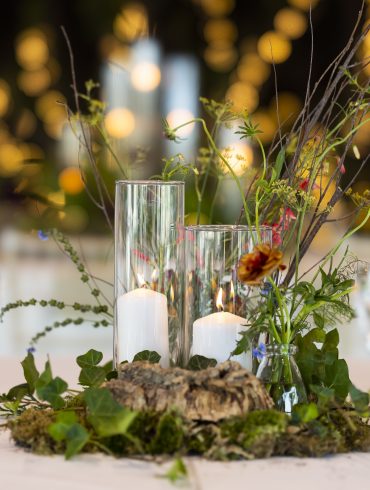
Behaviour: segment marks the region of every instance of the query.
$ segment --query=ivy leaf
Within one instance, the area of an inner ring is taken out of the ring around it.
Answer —
[[[357,411],[362,414],[367,413],[369,410],[369,402],[370,404],[369,394],[360,390],[357,388],[351,383],[349,390],[350,396],[356,410]]]
[[[318,404],[319,408],[328,407],[329,403],[334,401],[335,399],[335,390],[331,388],[315,385],[311,385],[310,388],[311,392],[316,394],[318,398]]]
[[[37,389],[37,394],[40,399],[49,402],[53,409],[62,409],[65,405],[65,401],[60,395],[66,391],[68,387],[68,385],[64,380],[59,377],[55,377],[57,378],[52,379],[49,383],[42,387]]]
[[[53,377],[52,378],[52,373],[51,366],[49,360],[45,363],[45,367],[44,370],[40,375],[38,379],[35,384],[36,391],[37,390],[41,388],[42,388],[52,381]]]
[[[25,395],[30,394],[30,390],[29,385],[28,383],[23,383],[12,387],[4,397],[4,401],[20,401]]]
[[[188,475],[187,467],[186,466],[184,462],[181,458],[176,458],[171,466],[167,472],[161,477],[166,478],[172,483],[175,483],[180,480],[186,479]]]
[[[109,372],[106,375],[106,380],[108,381],[112,379],[116,379],[118,378],[118,374],[117,370],[113,370]]]
[[[79,383],[84,386],[92,387],[95,386],[99,386],[105,381],[106,377],[106,373],[104,368],[99,366],[91,366],[87,367],[83,367],[81,371],[79,377]]]
[[[48,432],[55,441],[59,442],[65,440],[66,442],[66,450],[65,455],[66,459],[69,459],[76,454],[79,453],[90,439],[90,433],[82,425],[77,422],[77,417],[74,411],[66,412],[59,413],[56,419],[56,422],[52,424],[48,427]]]
[[[188,365],[188,369],[193,371],[197,371],[208,368],[209,367],[215,367],[217,364],[217,360],[208,358],[201,355],[193,355],[189,361]]]
[[[300,404],[293,407],[292,416],[292,422],[297,424],[302,423],[307,423],[318,418],[319,412],[317,405],[314,403],[307,404]]]
[[[23,369],[25,380],[26,380],[29,387],[29,391],[31,394],[34,393],[36,383],[39,378],[39,373],[35,365],[34,357],[32,353],[30,351],[22,362],[21,362]]]
[[[78,356],[76,359],[77,364],[82,368],[88,367],[95,366],[99,364],[103,358],[103,354],[100,352],[93,349],[90,349],[86,354]]]
[[[104,364],[103,367],[106,373],[107,374],[113,371],[114,371],[113,362],[113,360],[110,360]]]
[[[339,359],[332,364],[326,366],[326,385],[330,388],[334,389],[336,397],[343,402],[345,400],[348,394],[351,382],[350,384],[348,367],[346,361],[343,359]]]
[[[155,351],[144,350],[136,354],[133,359],[133,362],[140,361],[147,361],[151,363],[158,363],[162,357]]]
[[[137,413],[129,410],[121,406],[113,397],[110,391],[105,388],[90,388],[84,392],[84,398],[89,411],[88,419],[99,436],[103,437],[107,437],[120,434],[124,435],[137,415]]]

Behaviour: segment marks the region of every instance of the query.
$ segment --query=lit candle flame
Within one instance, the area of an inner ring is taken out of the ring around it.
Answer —
[[[231,279],[230,284],[230,299],[233,300],[235,296],[234,285],[233,286],[233,282]]]
[[[151,276],[152,281],[156,281],[158,277],[158,273],[157,269],[154,269]]]
[[[216,306],[219,312],[224,310],[222,299],[223,295],[223,290],[224,289],[220,288],[217,295]]]
[[[173,286],[171,283],[170,290],[170,297],[172,304],[174,301],[174,291]]]
[[[143,275],[139,273],[137,273],[137,281],[139,285],[139,287],[144,287],[146,286],[146,282]]]

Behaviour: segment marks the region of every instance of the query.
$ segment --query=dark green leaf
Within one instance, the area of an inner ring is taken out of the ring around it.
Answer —
[[[90,435],[86,428],[80,424],[76,423],[71,426],[67,434],[66,441],[67,439],[67,445],[65,455],[66,459],[69,459],[81,451],[86,444],[90,440]]]
[[[59,442],[66,439],[67,432],[71,426],[78,421],[76,414],[72,411],[67,411],[57,414],[56,422],[52,424],[48,427],[48,431],[55,441]]]
[[[111,360],[107,362],[103,365],[104,371],[105,369],[106,374],[109,373],[114,370],[113,364],[113,360]]]
[[[5,397],[5,400],[12,401],[16,400],[17,401],[21,400],[25,395],[30,394],[30,390],[29,385],[28,383],[24,383],[13,387],[11,388]]]
[[[24,376],[28,384],[30,393],[32,394],[35,390],[35,386],[37,381],[39,378],[39,373],[35,365],[34,358],[33,354],[29,352],[25,358],[21,363],[23,368]]]
[[[81,370],[79,377],[79,382],[81,385],[90,387],[95,386],[100,386],[104,382],[106,378],[106,374],[104,368],[99,366],[92,366],[90,367],[86,367]]]
[[[151,363],[158,363],[162,357],[155,351],[144,350],[136,354],[133,359],[133,362],[138,361],[148,361]]]
[[[43,372],[40,375],[35,385],[36,390],[42,388],[52,381],[52,373],[51,366],[49,360],[45,363],[45,368]]]
[[[339,359],[332,364],[326,365],[326,385],[330,388],[334,389],[336,397],[343,402],[346,398],[349,392],[350,382],[348,368],[346,361],[343,359]]]
[[[111,371],[106,374],[106,380],[117,379],[118,377],[118,372],[115,370],[113,370]]]
[[[285,147],[281,148],[277,156],[276,161],[274,167],[274,180],[279,179],[280,177],[283,166],[285,159]]]
[[[84,397],[89,413],[88,419],[100,437],[107,437],[120,434],[125,434],[135,418],[137,414],[121,406],[113,397],[110,391],[105,388],[90,388],[84,392]]]
[[[208,358],[201,355],[193,355],[189,361],[188,365],[188,369],[191,370],[196,371],[208,368],[209,367],[213,367],[217,365],[217,360]]]
[[[51,406],[55,409],[62,409],[65,405],[65,401],[60,395],[66,391],[68,387],[68,385],[65,381],[58,377],[52,379],[49,383],[42,387],[37,389],[37,394],[40,399],[49,402]]]
[[[95,366],[100,363],[103,358],[103,354],[100,352],[93,349],[90,349],[86,354],[78,356],[76,360],[77,363],[81,368]]]
[[[307,423],[318,418],[319,412],[317,405],[314,403],[307,404],[297,405],[293,407],[292,415],[292,419],[293,423]]]
[[[356,410],[360,413],[364,413],[369,411],[369,405],[370,401],[369,398],[369,394],[358,389],[351,383],[350,386],[349,391],[351,398]]]

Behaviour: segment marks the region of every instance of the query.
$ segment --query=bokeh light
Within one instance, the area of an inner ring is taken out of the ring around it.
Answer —
[[[257,48],[258,48],[258,52],[262,59],[269,63],[282,63],[288,59],[290,55],[292,50],[292,46],[290,41],[283,35],[277,32],[273,31],[268,31],[259,38]]]
[[[131,111],[126,108],[121,107],[110,110],[105,117],[105,125],[106,129],[110,136],[119,139],[124,138],[128,136],[134,131],[135,127],[135,119],[134,115]]]
[[[259,101],[259,96],[258,92],[255,87],[251,84],[244,82],[236,82],[230,86],[225,96],[226,100],[230,100],[233,104],[233,109],[236,111],[242,111],[246,110],[249,112],[253,112],[258,105]]]
[[[31,111],[27,109],[23,109],[20,114],[17,120],[15,128],[15,133],[18,138],[26,139],[31,137],[34,133],[37,127],[37,123],[36,119],[34,115]]]
[[[236,25],[232,21],[228,19],[211,19],[207,21],[204,27],[204,38],[209,44],[222,42],[233,43],[237,39],[238,33]]]
[[[205,61],[209,67],[215,71],[222,72],[226,72],[233,68],[237,61],[238,56],[237,52],[235,48],[232,44],[226,43],[220,44],[211,44],[205,49],[204,56]]]
[[[161,78],[161,73],[159,68],[156,64],[148,62],[142,62],[134,66],[131,73],[131,80],[133,85],[136,90],[143,92],[149,92],[157,88],[160,82]]]
[[[260,109],[254,113],[252,119],[254,125],[258,125],[258,129],[262,132],[258,134],[259,138],[264,145],[271,142],[275,134],[277,127],[276,121],[269,111],[262,109]]]
[[[274,25],[275,29],[286,36],[291,39],[297,39],[302,36],[305,32],[307,28],[308,23],[307,18],[303,13],[295,9],[289,8],[283,8],[276,13],[274,20]]]
[[[253,162],[253,151],[251,147],[245,142],[239,141],[241,142],[235,142],[231,145],[221,151],[221,153],[227,161],[232,168],[236,175],[241,176],[245,173],[247,168],[251,166]],[[229,171],[225,163],[220,159],[220,166],[223,171],[227,174]]]
[[[227,15],[232,12],[235,6],[235,0],[200,0],[201,5],[206,14],[210,16],[222,16]]]
[[[148,22],[146,10],[142,4],[136,3],[131,3],[124,7],[116,17],[113,24],[113,30],[118,39],[125,41],[133,41],[148,34]]]
[[[240,80],[246,82],[250,83],[256,86],[262,85],[268,78],[270,74],[271,69],[269,65],[260,58],[256,53],[250,53],[243,56],[238,66],[237,70],[237,74]]]
[[[312,10],[319,2],[319,0],[288,0],[288,3],[293,6],[301,9],[305,11],[309,11],[311,6]]]
[[[31,71],[22,71],[18,74],[17,81],[19,88],[28,96],[32,97],[37,96],[44,92],[51,84],[51,78],[50,73],[46,67],[40,69]]]
[[[18,147],[14,144],[9,142],[4,144],[0,145],[0,175],[4,177],[10,177],[18,173],[22,169],[23,165],[23,157],[22,153]]]
[[[8,111],[10,103],[10,89],[8,84],[5,80],[1,79],[0,80],[0,117],[4,117]]]
[[[27,70],[36,70],[42,68],[48,60],[49,52],[47,41],[44,33],[38,29],[29,29],[24,31],[17,37],[16,44],[16,59],[20,66]]]
[[[76,167],[68,167],[63,170],[59,175],[58,181],[61,189],[66,193],[71,195],[75,195],[80,193],[84,188],[84,183],[81,174],[80,169]]]
[[[175,128],[180,125],[185,123],[193,119],[194,115],[190,111],[186,109],[179,108],[173,110],[168,114],[166,118],[171,128]],[[194,123],[185,126],[177,131],[176,134],[180,137],[185,137],[191,134],[194,128]]]
[[[302,107],[302,102],[299,97],[295,94],[291,92],[278,92],[278,104],[276,101],[276,96],[272,98],[270,105],[270,109],[272,116],[277,120],[279,117],[280,124],[284,124],[288,125],[293,123]]]

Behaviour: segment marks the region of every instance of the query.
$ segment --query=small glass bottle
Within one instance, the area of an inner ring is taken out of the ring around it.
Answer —
[[[291,414],[294,405],[307,402],[307,395],[301,374],[295,360],[295,356],[298,350],[296,346],[289,344],[271,344],[266,346],[266,351],[257,372],[256,376],[264,383],[267,390],[275,403],[276,409],[286,413]]]

